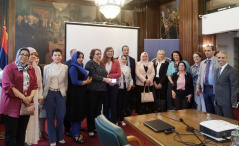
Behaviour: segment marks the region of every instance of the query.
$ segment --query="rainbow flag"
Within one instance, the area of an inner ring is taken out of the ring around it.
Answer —
[[[6,28],[7,27],[3,26],[3,34],[1,46],[0,51],[0,69],[3,70],[4,68],[8,63],[8,56],[7,41],[7,35]]]
[[[7,27],[3,26],[3,34],[1,46],[0,51],[0,71],[4,69],[4,68],[8,63],[8,56],[7,41],[7,35],[6,28]],[[0,81],[0,83],[0,88],[2,85]]]

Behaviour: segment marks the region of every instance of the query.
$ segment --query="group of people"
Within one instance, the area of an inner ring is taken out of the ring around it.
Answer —
[[[83,68],[84,53],[74,49],[70,51],[71,59],[62,64],[62,51],[57,48],[53,49],[52,54],[52,63],[44,67],[43,74],[43,79],[41,70],[37,64],[39,61],[36,50],[29,47],[19,49],[16,55],[16,60],[4,68],[2,82],[3,88],[1,96],[1,101],[0,112],[3,116],[6,132],[5,142],[6,146],[21,145],[23,146],[26,141],[29,145],[36,144],[39,139],[37,122],[42,127],[46,126],[40,123],[46,119],[38,119],[38,110],[34,111],[34,115],[20,115],[21,104],[30,105],[33,101],[36,110],[40,106],[43,106],[46,111],[48,134],[40,127],[40,135],[45,138],[49,137],[50,146],[56,145],[56,142],[65,143],[63,136],[63,123],[65,126],[65,132],[72,136],[74,141],[80,144],[85,142],[85,138],[81,133],[81,122],[87,117],[87,128],[89,137],[94,139],[97,132],[95,127],[94,118],[103,113],[107,119],[116,124],[120,121],[121,126],[126,126],[123,120],[125,116],[130,116],[132,111],[127,113],[127,108],[132,108],[132,93],[136,95],[136,113],[141,114],[146,114],[156,112],[163,112],[167,111],[167,103],[170,102],[176,107],[176,110],[192,108],[213,113],[233,119],[233,108],[237,108],[237,71],[228,64],[227,54],[224,52],[218,52],[218,58],[214,57],[215,48],[212,46],[205,47],[205,56],[208,58],[202,61],[202,57],[201,53],[197,52],[193,54],[193,59],[195,64],[190,67],[188,62],[183,59],[179,51],[174,51],[172,54],[171,62],[167,61],[164,50],[158,50],[155,62],[151,62],[146,52],[141,53],[140,62],[135,62],[135,59],[129,56],[129,46],[122,46],[122,55],[116,59],[114,56],[114,49],[111,47],[107,47],[102,54],[101,49],[92,49],[89,57],[90,59]],[[154,91],[154,102],[141,102],[141,92],[150,92]],[[168,96],[172,97],[171,101],[167,100]],[[57,118],[57,124],[55,127],[55,118]]]

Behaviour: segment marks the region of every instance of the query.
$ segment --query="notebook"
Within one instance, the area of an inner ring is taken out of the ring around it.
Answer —
[[[162,132],[162,131],[175,129],[175,127],[169,124],[164,122],[164,121],[158,119],[156,120],[155,120],[144,122],[144,126],[145,125],[150,128],[156,132]]]

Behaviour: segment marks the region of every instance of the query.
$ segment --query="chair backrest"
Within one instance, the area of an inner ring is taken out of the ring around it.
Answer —
[[[100,115],[96,118],[95,119],[95,124],[96,128],[100,143],[103,146],[120,146],[129,145],[129,143],[127,139],[126,135],[123,129],[107,120],[104,115]]]

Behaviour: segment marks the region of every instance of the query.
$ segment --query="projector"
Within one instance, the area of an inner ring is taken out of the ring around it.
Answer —
[[[231,131],[235,130],[238,126],[222,120],[208,120],[210,121],[205,121],[200,123],[200,131],[202,134],[207,136],[217,141],[223,141],[227,139],[231,139]]]

